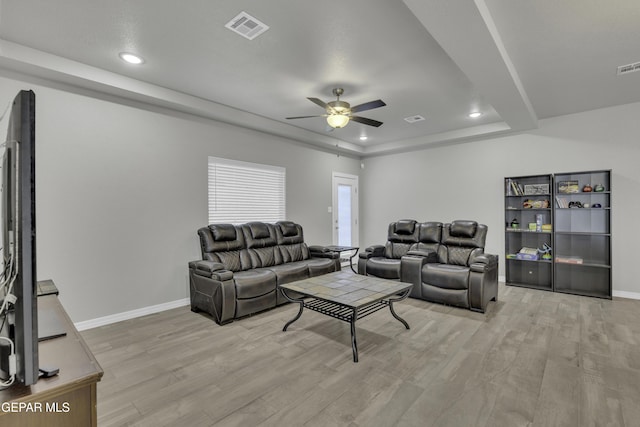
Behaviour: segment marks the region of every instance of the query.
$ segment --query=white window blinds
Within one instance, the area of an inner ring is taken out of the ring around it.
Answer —
[[[226,223],[239,224],[254,221],[259,221],[272,223],[286,219],[285,206],[285,168],[267,165],[257,164],[213,157],[208,158],[208,190],[209,224],[218,223]]]

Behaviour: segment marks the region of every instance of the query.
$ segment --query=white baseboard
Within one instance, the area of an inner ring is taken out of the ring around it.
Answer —
[[[640,293],[634,292],[623,291],[619,291],[613,290],[612,292],[612,296],[615,297],[625,298],[632,299],[640,300]],[[506,276],[499,276],[498,279],[499,282],[505,283],[506,279]]]
[[[613,297],[617,297],[624,298],[640,300],[640,293],[635,292],[621,291],[617,291],[613,290],[612,293]]]
[[[184,299],[178,300],[156,305],[111,315],[85,321],[74,323],[76,329],[80,331],[89,329],[110,324],[159,312],[188,305],[191,303],[189,298]]]

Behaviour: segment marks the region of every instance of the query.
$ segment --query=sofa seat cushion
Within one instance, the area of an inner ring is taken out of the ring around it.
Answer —
[[[306,261],[300,261],[296,262],[290,262],[283,264],[267,267],[268,270],[272,271],[275,275],[277,280],[277,284],[284,284],[308,278],[309,274],[308,266]]]
[[[241,299],[253,298],[264,295],[272,291],[276,288],[276,275],[274,272],[267,269],[253,269],[234,273],[234,276],[236,288],[236,298]]]
[[[426,284],[435,285],[440,288],[455,290],[464,290],[468,289],[470,267],[456,265],[435,263],[426,263],[422,270],[422,282]]]
[[[401,259],[396,259],[381,257],[372,257],[367,262],[366,267],[367,275],[370,275],[386,279],[400,279],[400,273]]]
[[[327,274],[336,270],[336,264],[335,259],[325,258],[313,258],[305,260],[308,267],[310,277],[321,276],[319,275]]]

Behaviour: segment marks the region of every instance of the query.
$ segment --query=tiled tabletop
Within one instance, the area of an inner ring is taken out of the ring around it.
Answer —
[[[358,308],[374,302],[382,300],[411,288],[412,284],[356,274],[345,271],[339,271],[279,286],[287,290],[291,290],[312,297],[336,303],[354,308]]]

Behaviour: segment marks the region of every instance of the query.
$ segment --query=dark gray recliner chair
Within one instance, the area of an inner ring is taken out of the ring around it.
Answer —
[[[487,226],[473,221],[458,221],[443,225],[441,239],[436,251],[429,249],[416,249],[408,252],[401,260],[401,280],[415,284],[411,296],[429,301],[467,308],[476,311],[484,312],[490,300],[497,301],[498,285],[497,281],[498,271],[498,255],[484,254],[484,249],[487,231]]]
[[[415,245],[419,242],[419,230],[418,223],[414,220],[407,220],[409,219],[390,223],[388,229],[388,238],[385,245],[375,245],[367,248],[359,254],[358,265],[358,273],[364,275],[369,275],[387,279],[400,280],[400,272],[401,258],[411,249],[415,249]]]

